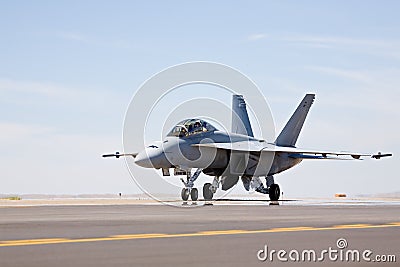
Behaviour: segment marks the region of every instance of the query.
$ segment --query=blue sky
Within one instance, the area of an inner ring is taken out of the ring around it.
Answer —
[[[137,192],[122,161],[105,161],[98,156],[102,153],[121,149],[122,124],[125,111],[135,90],[150,76],[169,66],[195,60],[219,62],[237,68],[255,81],[269,101],[278,130],[282,126],[305,93],[314,91],[317,97],[299,141],[299,146],[326,149],[400,152],[398,120],[399,122],[400,78],[400,25],[398,1],[253,1],[249,2],[217,1],[188,2],[182,1],[1,1],[0,6],[0,129],[2,136],[0,143],[2,167],[0,173],[2,193],[92,193]],[[289,195],[329,196],[338,191],[345,191],[351,194],[400,191],[400,184],[397,180],[396,156],[385,161],[343,162],[307,162],[275,178]]]

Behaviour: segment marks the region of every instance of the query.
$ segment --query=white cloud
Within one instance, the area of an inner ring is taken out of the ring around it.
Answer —
[[[270,39],[277,41],[283,41],[283,42],[306,46],[314,48],[326,48],[333,49],[337,48],[359,52],[382,56],[392,59],[400,60],[400,41],[391,39],[376,39],[360,38],[337,36],[311,35],[291,34],[282,34],[280,35],[270,36]]]
[[[117,135],[79,134],[70,134],[60,133],[51,127],[35,124],[0,123],[0,132],[2,132],[2,138],[0,142],[2,167],[0,171],[0,180],[3,193],[54,193],[58,194],[67,193],[125,192],[134,193],[140,192],[131,180],[122,160],[107,160],[101,157],[102,153],[117,151],[121,145],[121,137]]]
[[[59,32],[57,35],[61,38],[67,40],[69,40],[83,42],[87,43],[90,42],[90,38],[86,35],[80,34],[82,33],[70,32]]]
[[[35,100],[45,103],[56,103],[60,104],[64,103],[76,105],[76,108],[97,108],[95,109],[103,108],[103,103],[126,103],[126,100],[120,95],[111,90],[106,90],[103,88],[95,88],[97,89],[82,87],[68,86],[61,84],[44,81],[23,81],[4,78],[0,78],[0,94],[1,102],[7,102],[13,104],[23,104],[28,103],[33,96],[38,96],[41,100]]]
[[[400,91],[397,89],[400,82],[400,69],[389,68],[385,69],[347,69],[334,67],[318,66],[306,66],[305,68],[309,70],[328,75],[325,81],[325,96],[332,96],[326,103],[333,106],[340,107],[359,108],[365,110],[377,112],[383,116],[388,116],[393,119],[400,115],[400,111],[398,108],[398,99],[400,99]],[[338,89],[337,77],[344,81]],[[340,102],[335,96],[341,95]]]
[[[50,127],[46,127],[37,125],[31,125],[16,123],[0,122],[0,130],[2,137],[1,144],[8,144],[6,145],[14,144],[18,144],[21,140],[25,138],[29,138],[33,136],[41,135],[42,136],[49,133],[54,132],[54,129]]]
[[[372,81],[372,79],[369,73],[364,72],[355,70],[349,70],[337,68],[320,66],[306,66],[305,68],[309,70],[317,71],[318,72],[335,76],[343,78],[348,79],[354,80],[359,82],[368,83]]]
[[[125,40],[121,39],[107,39],[109,38],[103,39],[105,38],[101,39],[89,35],[76,32],[59,32],[55,35],[64,40],[77,42],[86,44],[90,45],[101,46],[117,48],[130,48],[131,46],[129,42]]]
[[[363,46],[390,46],[400,43],[393,41],[388,41],[376,39],[370,39],[354,38],[335,36],[329,36],[307,35],[289,35],[285,36],[281,36],[276,39],[284,41],[294,42],[323,45],[340,45]]]
[[[257,33],[259,34],[255,34],[249,35],[247,39],[250,41],[255,41],[259,40],[264,39],[268,36],[267,35],[262,33]]]
[[[25,81],[20,81],[9,79],[4,78],[0,78],[0,92],[10,92],[31,93],[49,97],[57,97],[61,98],[68,97],[76,97],[81,94],[78,90],[55,84],[47,82]]]
[[[390,39],[382,39],[360,38],[339,36],[325,35],[292,34],[288,33],[273,34],[255,33],[247,37],[247,41],[256,41],[267,38],[272,41],[283,42],[286,44],[304,46],[312,48],[331,49],[335,49],[348,50],[386,57],[387,58],[399,60],[400,58],[400,40]]]

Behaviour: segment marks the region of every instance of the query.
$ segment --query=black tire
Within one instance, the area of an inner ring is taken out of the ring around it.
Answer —
[[[269,196],[271,201],[275,201],[279,200],[280,194],[280,188],[278,184],[272,184],[269,188]]]
[[[190,191],[189,193],[189,189],[185,188],[183,188],[181,192],[181,197],[183,201],[187,201],[189,197]]]
[[[209,183],[205,183],[203,187],[203,196],[206,201],[208,200],[212,200],[213,196],[213,192],[210,190],[211,184]]]
[[[191,193],[190,191],[191,200],[193,201],[197,201],[198,199],[198,189],[196,188],[192,188]]]

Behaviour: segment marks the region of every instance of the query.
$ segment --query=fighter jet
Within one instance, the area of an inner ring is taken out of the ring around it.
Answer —
[[[219,130],[207,121],[197,118],[192,118],[181,121],[169,132],[163,141],[153,143],[139,153],[109,154],[103,155],[103,157],[113,157],[132,156],[136,164],[145,168],[161,169],[164,176],[170,176],[170,169],[174,169],[174,175],[184,175],[186,179],[181,178],[183,185],[181,196],[182,200],[186,201],[190,198],[194,201],[198,200],[198,190],[195,186],[195,182],[201,173],[214,177],[211,183],[203,184],[203,196],[205,200],[211,200],[218,189],[228,190],[238,183],[240,178],[247,192],[252,189],[260,193],[269,195],[271,201],[278,201],[281,195],[279,185],[275,183],[274,176],[295,166],[306,159],[329,159],[358,160],[364,157],[370,157],[376,160],[393,155],[380,153],[372,154],[332,151],[325,151],[296,148],[296,143],[308,113],[315,99],[315,94],[306,94],[291,117],[274,142],[269,142],[263,139],[259,139],[254,137],[243,95],[233,95],[232,104],[232,119],[231,132],[226,132]],[[265,177],[265,183],[260,179]]]

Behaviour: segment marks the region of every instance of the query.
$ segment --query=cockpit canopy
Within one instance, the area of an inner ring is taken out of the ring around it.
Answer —
[[[180,122],[169,132],[167,136],[171,136],[182,137],[194,135],[202,133],[207,132],[215,131],[217,129],[209,123],[203,120],[199,119],[187,119]]]

